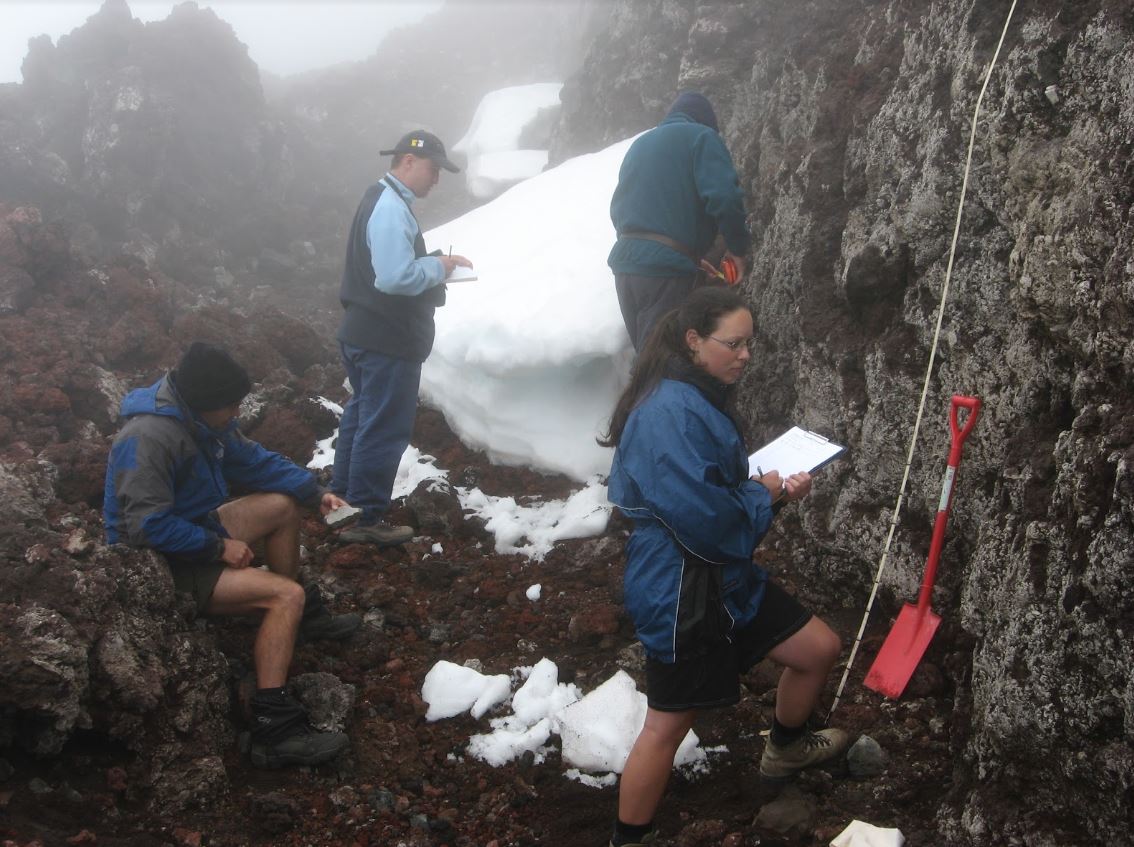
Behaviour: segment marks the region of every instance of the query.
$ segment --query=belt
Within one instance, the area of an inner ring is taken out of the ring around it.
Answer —
[[[627,230],[619,233],[617,238],[621,240],[627,238],[639,239],[653,241],[661,244],[685,256],[695,263],[699,262],[699,257],[695,256],[692,250],[680,242],[663,234],[646,231]]]

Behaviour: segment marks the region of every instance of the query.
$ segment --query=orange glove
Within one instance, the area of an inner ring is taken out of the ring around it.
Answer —
[[[736,285],[739,281],[739,270],[736,264],[730,257],[727,256],[722,259],[720,266],[721,274],[728,286]]]

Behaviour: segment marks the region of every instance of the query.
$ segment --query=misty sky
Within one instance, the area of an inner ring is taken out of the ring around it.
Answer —
[[[277,74],[287,74],[364,58],[371,55],[388,29],[418,20],[441,6],[441,0],[355,0],[351,2],[317,2],[313,0],[198,0],[198,6],[211,8],[232,26],[238,38],[248,46],[251,58],[261,69]],[[54,41],[78,27],[101,7],[101,0],[34,0],[30,2],[0,0],[0,82],[22,82],[20,67],[27,50],[28,38],[47,33]],[[177,2],[168,0],[128,0],[133,16],[144,21],[163,19]]]

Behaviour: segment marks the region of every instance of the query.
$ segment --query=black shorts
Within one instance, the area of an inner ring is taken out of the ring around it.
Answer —
[[[172,576],[175,590],[192,596],[199,616],[207,612],[208,606],[220,577],[227,566],[223,561],[216,561],[204,564],[190,564],[176,561],[167,558]]]
[[[646,682],[648,706],[659,711],[678,711],[728,706],[740,701],[739,677],[762,659],[773,649],[804,627],[813,616],[797,600],[772,581],[767,580],[764,596],[755,619],[743,628],[733,633],[732,640],[713,645],[698,655],[680,659],[673,663],[665,663],[646,657]]]
[[[170,569],[176,591],[192,595],[199,616],[205,614],[210,600],[220,577],[227,565],[220,560],[204,563],[183,558],[175,555],[167,554],[165,558]],[[202,524],[224,538],[230,537],[220,520],[218,513],[214,510],[208,514]]]

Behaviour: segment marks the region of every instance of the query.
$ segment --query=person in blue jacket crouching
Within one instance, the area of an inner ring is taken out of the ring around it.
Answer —
[[[312,473],[245,437],[236,426],[240,403],[252,387],[247,373],[224,349],[194,341],[175,368],[151,386],[130,392],[122,402],[123,426],[114,441],[108,462],[103,507],[108,542],[151,548],[165,556],[176,590],[191,595],[201,615],[263,614],[253,652],[258,689],[250,702],[253,720],[251,758],[255,766],[312,765],[332,759],[348,745],[344,733],[314,731],[302,706],[290,696],[285,687],[297,633],[309,639],[344,639],[360,627],[359,615],[331,615],[316,588],[306,589],[297,582],[300,558],[300,503],[318,508],[325,514],[348,504],[336,495],[322,491]],[[251,544],[262,543],[265,569],[255,567]],[[229,485],[253,492],[230,501]]]
[[[616,448],[609,480],[609,499],[634,523],[626,549],[625,602],[646,653],[647,716],[622,772],[613,847],[645,844],[654,841],[654,820],[678,747],[693,725],[697,710],[732,705],[739,701],[739,676],[767,656],[784,667],[778,686],[772,731],[760,764],[761,777],[779,781],[842,754],[848,735],[839,729],[809,730],[807,723],[842,646],[837,635],[775,583],[751,558],[781,504],[800,499],[811,490],[811,476],[802,472],[782,480],[776,471],[749,478],[746,446],[729,408],[731,390],[749,361],[754,319],[742,298],[730,289],[700,288],[656,325],[614,410],[605,444]]]

